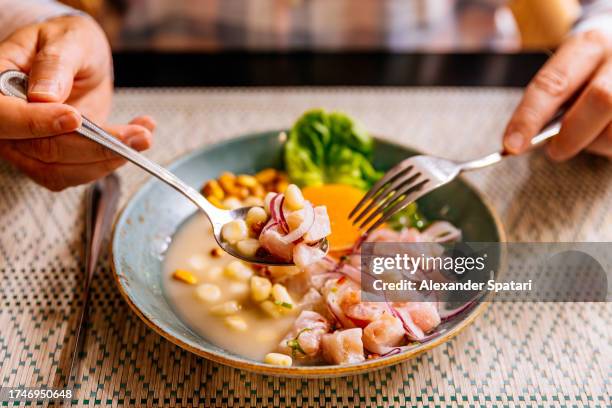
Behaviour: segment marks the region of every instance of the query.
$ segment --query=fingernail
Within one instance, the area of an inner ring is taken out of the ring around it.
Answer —
[[[520,151],[524,143],[524,138],[522,134],[517,132],[513,132],[505,139],[504,144],[504,145],[508,151],[509,150],[511,153],[515,153]]]
[[[79,121],[77,116],[73,113],[65,113],[58,117],[55,121],[55,127],[58,132],[64,132],[71,131],[77,129],[79,125]]]
[[[559,161],[559,153],[557,148],[557,144],[552,139],[546,146],[546,153],[549,158],[554,161]]]
[[[41,79],[36,81],[30,88],[30,93],[37,94],[42,94],[46,95],[59,96],[60,90],[59,82],[54,80]]]

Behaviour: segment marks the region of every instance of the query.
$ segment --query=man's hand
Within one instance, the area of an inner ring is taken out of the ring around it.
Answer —
[[[109,113],[112,93],[111,53],[104,33],[92,19],[82,16],[70,16],[57,18],[22,28],[0,44],[0,72],[9,69],[15,69],[29,74],[28,103],[13,97],[0,96],[0,157],[11,162],[38,183],[54,191],[95,180],[118,168],[125,161],[101,146],[72,132],[81,125],[80,112],[98,123],[104,123]],[[141,151],[150,147],[155,124],[150,117],[139,117],[126,125],[105,127],[115,136],[135,149]]]
[[[596,31],[580,33],[562,45],[556,53],[537,74],[528,87],[507,126],[504,136],[504,146],[507,151],[514,154],[522,153],[528,149],[532,138],[565,102],[579,91],[577,99],[565,114],[560,134],[551,139],[547,146],[547,152],[550,158],[557,161],[566,160],[576,155],[582,150],[612,158],[612,38]]]

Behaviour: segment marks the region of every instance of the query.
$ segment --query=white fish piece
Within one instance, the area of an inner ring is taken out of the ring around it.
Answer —
[[[404,338],[405,332],[401,321],[387,313],[384,313],[376,320],[368,324],[364,329],[362,339],[365,349],[371,352],[382,355],[388,352],[390,347],[396,346],[400,344]]]
[[[351,328],[353,329],[341,330],[323,335],[321,340],[322,352],[322,356],[327,363],[334,364],[347,364],[365,361],[364,351],[362,339],[363,330],[360,328]]]
[[[283,339],[279,345],[279,351],[285,354],[291,355],[297,359],[310,359],[318,356],[321,348],[321,340],[323,335],[329,332],[330,328],[329,322],[321,314],[308,310],[301,312],[295,321],[292,329]]]
[[[314,222],[311,228],[304,234],[303,238],[304,242],[309,243],[313,243],[317,242],[331,234],[331,229],[329,217],[325,206],[318,206],[314,208],[314,216],[315,214]]]

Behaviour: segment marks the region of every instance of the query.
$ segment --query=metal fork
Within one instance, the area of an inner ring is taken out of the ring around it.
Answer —
[[[359,224],[359,229],[367,229],[367,233],[373,231],[394,215],[410,204],[426,194],[452,181],[461,173],[486,167],[499,162],[508,154],[504,151],[499,151],[474,160],[461,162],[428,155],[417,155],[404,160],[390,170],[377,182],[372,187],[349,214],[349,219],[354,217],[353,225]],[[554,117],[531,141],[532,148],[538,146],[559,133],[561,126],[561,119],[565,109],[558,111]]]

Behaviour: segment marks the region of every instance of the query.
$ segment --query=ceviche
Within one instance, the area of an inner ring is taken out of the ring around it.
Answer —
[[[366,302],[361,300],[360,250],[363,242],[437,242],[461,239],[461,232],[448,222],[425,220],[414,203],[393,217],[386,225],[365,236],[348,220],[348,214],[368,189],[382,174],[372,166],[373,139],[347,115],[316,110],[305,113],[295,124],[287,136],[285,148],[285,170],[265,169],[255,174],[234,174],[226,172],[205,184],[201,192],[216,205],[225,209],[252,206],[245,221],[235,221],[224,226],[221,237],[248,256],[262,250],[283,260],[293,261],[296,265],[283,267],[252,265],[236,260],[216,247],[209,222],[200,214],[188,222],[175,236],[166,256],[166,293],[177,310],[190,326],[216,345],[237,354],[281,366],[325,364],[348,364],[399,353],[415,343],[426,341],[437,335],[438,325],[458,312],[441,314],[437,302]],[[328,238],[330,250],[327,255],[317,247],[318,242]]]

